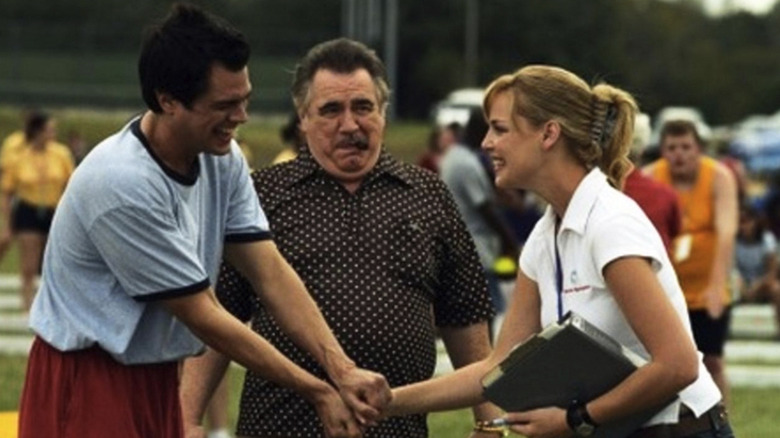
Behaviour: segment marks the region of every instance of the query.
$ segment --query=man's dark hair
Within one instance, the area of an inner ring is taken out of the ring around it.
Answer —
[[[377,90],[378,103],[383,106],[389,101],[389,88],[387,84],[386,68],[375,52],[362,43],[346,38],[339,38],[318,44],[309,50],[296,67],[292,84],[291,91],[295,106],[299,111],[308,105],[308,94],[311,83],[316,73],[320,70],[328,70],[341,74],[348,74],[365,68],[373,80]]]
[[[292,112],[289,116],[287,122],[280,128],[280,137],[283,143],[292,146],[297,150],[298,150],[301,143],[300,130],[300,120],[296,112]]]
[[[700,135],[694,123],[688,120],[681,120],[669,120],[662,126],[659,143],[662,144],[666,137],[669,136],[677,137],[686,135],[690,133],[693,135],[697,145],[702,149],[706,144]]]
[[[185,3],[175,3],[170,12],[163,22],[149,27],[145,32],[138,64],[138,69],[143,98],[150,110],[158,113],[162,111],[157,99],[156,92],[168,93],[189,109],[193,101],[208,90],[210,72],[214,63],[218,63],[229,70],[238,71],[246,66],[250,55],[249,45],[245,37],[224,20],[208,13],[196,6]]]
[[[462,140],[464,128],[459,122],[450,122],[443,128],[448,130],[452,133],[454,137],[457,142],[461,142]]]
[[[472,108],[469,112],[469,118],[463,130],[463,135],[462,142],[472,150],[479,150],[489,128],[485,118],[485,116],[481,108]]]
[[[49,114],[44,112],[35,110],[30,112],[25,119],[24,133],[26,141],[30,141],[41,132],[43,131],[51,118]]]

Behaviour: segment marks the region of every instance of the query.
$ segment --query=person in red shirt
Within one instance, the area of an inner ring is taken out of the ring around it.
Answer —
[[[443,126],[437,126],[432,129],[429,136],[427,148],[420,156],[417,161],[417,165],[438,174],[439,172],[439,161],[446,151],[453,145],[459,142],[462,134],[463,127],[455,121],[451,123]]]
[[[678,196],[671,188],[656,181],[643,173],[640,167],[644,164],[639,162],[643,151],[648,143],[650,134],[650,124],[649,117],[643,113],[638,113],[635,120],[635,128],[630,156],[635,166],[626,178],[623,189],[624,193],[635,200],[648,217],[659,233],[667,250],[671,255],[673,239],[681,232],[682,216]]]

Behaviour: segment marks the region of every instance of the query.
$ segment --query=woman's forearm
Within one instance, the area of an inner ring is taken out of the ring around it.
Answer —
[[[483,402],[481,379],[489,369],[486,361],[480,361],[459,369],[452,373],[436,378],[396,388],[393,391],[393,398],[389,410],[389,416],[402,416],[430,412],[443,411],[471,407]]]

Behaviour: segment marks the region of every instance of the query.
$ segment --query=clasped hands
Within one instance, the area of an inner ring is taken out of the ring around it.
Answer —
[[[361,437],[364,431],[392,413],[389,405],[392,400],[392,394],[383,375],[359,368],[354,368],[335,383],[339,393],[334,392],[322,399],[322,403],[315,403],[315,407],[325,429],[325,435],[329,438],[354,438]],[[565,410],[555,407],[549,407],[517,413],[509,413],[505,415],[511,431],[530,437],[547,438],[557,438],[573,436],[565,420]],[[472,438],[484,437],[490,435],[476,431],[471,434]]]
[[[322,394],[312,402],[323,425],[326,438],[354,438],[361,437],[366,428],[375,425],[383,416],[384,411],[392,399],[392,395],[386,379],[380,374],[364,369],[353,367],[333,380],[336,388]]]

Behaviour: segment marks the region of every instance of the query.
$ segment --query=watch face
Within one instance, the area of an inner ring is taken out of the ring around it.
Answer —
[[[576,433],[580,436],[587,437],[592,435],[595,430],[594,426],[585,422],[580,423],[577,427]]]

